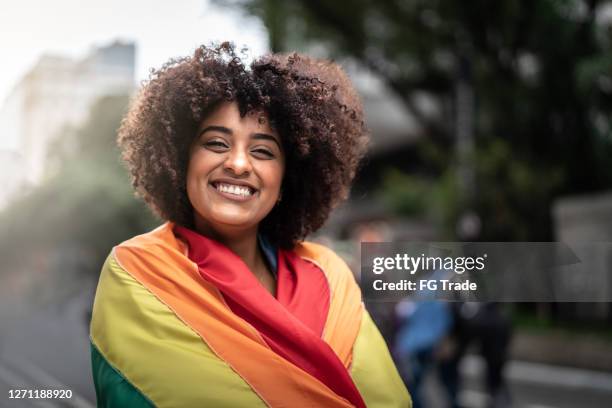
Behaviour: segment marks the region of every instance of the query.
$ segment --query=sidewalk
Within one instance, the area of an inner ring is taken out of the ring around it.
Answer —
[[[507,364],[505,371],[505,376],[510,389],[513,408],[607,408],[612,398],[612,373],[606,373],[583,369],[565,368],[543,364],[512,360]],[[462,406],[472,408],[485,408],[490,399],[484,390],[484,379],[485,361],[478,355],[469,355],[462,361],[460,369],[464,384],[458,398]],[[431,408],[446,406],[441,399],[434,399]]]
[[[576,333],[561,333],[557,332],[541,333],[536,333],[524,331],[520,331],[514,334],[511,349],[511,359],[516,360],[549,364],[568,367],[581,368],[606,372],[612,372],[612,342],[592,335],[583,335]]]
[[[549,387],[563,387],[568,391],[599,391],[612,394],[612,373],[608,373],[583,369],[561,367],[529,362],[512,360],[508,364],[505,370],[505,375],[507,380],[512,383],[527,383]],[[467,378],[479,377],[483,375],[485,367],[485,362],[481,357],[474,355],[470,355],[465,357],[461,364],[461,374]]]

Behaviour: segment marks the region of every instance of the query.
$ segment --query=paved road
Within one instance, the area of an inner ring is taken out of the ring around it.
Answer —
[[[0,336],[0,407],[60,407],[91,408],[95,406],[95,394],[91,380],[88,343],[87,312],[91,303],[91,287],[82,290],[59,304],[49,304],[39,310],[32,310],[11,320],[10,323],[2,322]],[[64,400],[40,400],[30,399],[24,400],[8,399],[8,389],[68,389],[72,391],[72,398]]]
[[[608,373],[586,370],[560,367],[516,361],[512,361],[508,365],[505,372],[509,385],[512,397],[512,407],[517,408],[610,408],[612,404],[612,373]],[[483,381],[484,363],[481,358],[474,356],[468,356],[463,362],[461,368],[464,383],[464,387],[460,394],[460,402],[467,408],[479,408],[487,406],[488,398],[484,390]],[[441,389],[434,375],[429,375],[426,386],[429,402],[428,408],[442,408],[446,406],[444,399],[441,394]]]

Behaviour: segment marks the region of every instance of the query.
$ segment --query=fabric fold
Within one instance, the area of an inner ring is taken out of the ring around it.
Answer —
[[[357,407],[365,407],[363,401],[345,366],[332,349],[321,337],[328,313],[330,292],[325,275],[316,265],[300,258],[290,251],[279,250],[277,268],[277,298],[273,297],[259,282],[240,258],[225,246],[184,227],[175,226],[174,231],[187,242],[189,249],[189,258],[197,264],[202,277],[213,284],[223,295],[226,302],[233,312],[253,326],[262,336],[271,349],[286,360],[319,380],[340,396],[347,400]]]

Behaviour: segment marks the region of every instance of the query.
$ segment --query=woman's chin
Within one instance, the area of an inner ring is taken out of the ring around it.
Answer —
[[[234,230],[238,230],[242,229],[246,231],[250,229],[259,223],[250,216],[245,216],[244,214],[228,213],[229,214],[216,215],[210,218],[211,224],[216,230],[230,228]]]

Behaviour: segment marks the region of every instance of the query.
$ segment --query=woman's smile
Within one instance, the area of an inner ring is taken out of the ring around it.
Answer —
[[[218,194],[227,199],[235,201],[246,201],[250,200],[254,197],[258,190],[246,185],[236,184],[231,182],[221,181],[215,181],[210,183],[209,182],[209,186],[215,190]]]
[[[223,102],[201,124],[191,151],[187,175],[187,193],[194,210],[196,228],[201,231],[224,232],[244,232],[256,228],[277,203],[284,174],[285,158],[279,135],[270,125],[266,114],[256,110],[241,117],[237,102]]]

